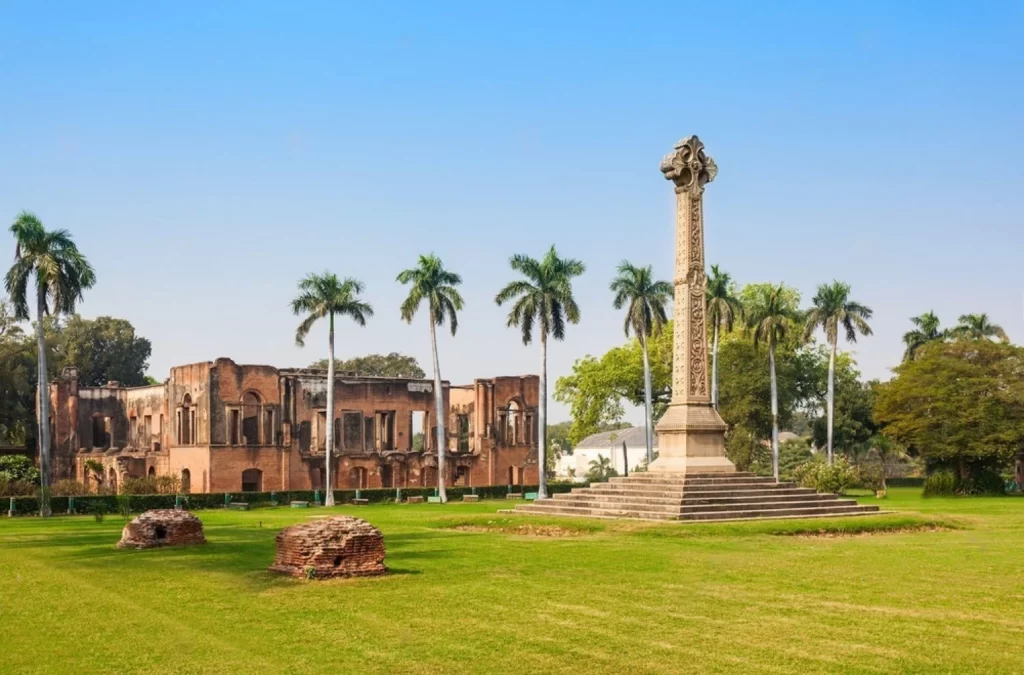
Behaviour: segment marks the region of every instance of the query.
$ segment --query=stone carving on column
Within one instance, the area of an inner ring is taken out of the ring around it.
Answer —
[[[725,458],[724,433],[727,427],[711,404],[708,382],[708,358],[705,291],[706,287],[704,247],[703,198],[705,186],[714,180],[718,171],[715,162],[706,153],[703,144],[697,136],[689,136],[678,142],[661,163],[661,171],[676,187],[675,286],[672,403],[656,429],[659,435],[659,457],[650,467],[651,471],[674,472],[735,471],[735,467]]]

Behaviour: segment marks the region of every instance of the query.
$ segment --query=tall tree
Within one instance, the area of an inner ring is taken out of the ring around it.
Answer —
[[[436,428],[436,445],[438,457],[438,489],[441,502],[447,502],[445,483],[445,415],[436,334],[436,328],[448,321],[452,336],[456,334],[458,323],[458,313],[463,307],[463,299],[456,288],[461,282],[461,276],[445,269],[443,263],[436,255],[419,256],[417,267],[401,271],[396,280],[404,285],[411,285],[409,294],[400,307],[401,316],[406,322],[411,323],[421,303],[427,301],[432,357],[435,400]]]
[[[948,331],[941,329],[939,318],[932,310],[919,316],[910,319],[916,328],[905,333],[902,339],[905,346],[903,361],[908,361],[917,358],[922,348],[928,343],[945,341],[949,335]]]
[[[775,357],[776,345],[783,340],[798,319],[798,313],[791,299],[794,292],[781,283],[777,285],[748,286],[751,297],[749,302],[745,302],[747,327],[752,335],[755,348],[762,343],[767,344],[769,357],[770,387],[772,423],[772,453],[773,475],[777,481],[779,478],[779,448],[778,397]]]
[[[952,336],[958,339],[975,340],[988,339],[1006,343],[1010,342],[1008,336],[1002,327],[991,322],[986,313],[961,315],[958,320],[958,325],[951,330]]]
[[[15,261],[5,277],[5,286],[14,307],[15,317],[20,320],[29,320],[29,283],[35,281],[36,333],[38,356],[38,374],[37,389],[39,416],[37,421],[40,459],[41,483],[40,512],[42,516],[51,516],[50,495],[50,483],[52,475],[49,423],[49,398],[46,390],[47,384],[46,343],[44,335],[44,319],[49,314],[72,314],[85,289],[91,288],[95,282],[95,273],[85,256],[79,251],[67,230],[46,230],[40,220],[32,213],[23,210],[9,228],[16,241]]]
[[[425,378],[425,373],[414,357],[394,352],[387,354],[372,354],[335,361],[335,370],[354,372],[361,376],[421,379]],[[311,363],[310,368],[327,369],[328,359],[320,359]]]
[[[547,340],[549,335],[560,341],[564,339],[566,322],[577,324],[581,313],[572,292],[572,279],[585,271],[585,265],[579,260],[559,257],[554,246],[539,260],[518,254],[509,259],[511,268],[526,278],[510,282],[496,295],[496,303],[500,306],[507,302],[514,301],[506,322],[509,327],[518,327],[521,331],[523,343],[528,346],[532,340],[534,325],[538,326],[541,357],[541,370],[539,380],[539,395],[538,472],[539,476],[538,499],[547,498],[546,473],[547,402],[546,388],[547,370]]]
[[[111,381],[117,381],[126,386],[139,386],[146,383],[146,371],[151,351],[151,344],[149,340],[136,334],[134,327],[128,320],[103,316],[92,320],[73,315],[59,329],[56,358],[58,366],[75,366],[78,371],[79,383],[84,386],[102,386]]]
[[[331,467],[334,438],[334,357],[335,315],[348,316],[360,326],[365,326],[366,318],[373,315],[372,306],[358,298],[365,288],[361,282],[352,278],[342,281],[333,273],[325,272],[321,274],[310,274],[298,283],[300,293],[291,303],[293,313],[298,316],[306,315],[296,331],[296,345],[304,346],[305,339],[314,324],[324,317],[329,319],[328,339],[329,347],[327,386],[327,420],[325,461],[326,471],[326,489],[325,506],[331,506],[335,504]]]
[[[805,322],[805,338],[809,338],[819,326],[825,333],[830,349],[826,400],[827,412],[827,461],[830,466],[833,461],[833,436],[835,389],[835,364],[840,327],[849,342],[856,342],[858,332],[864,335],[871,335],[872,331],[867,321],[872,315],[872,310],[866,306],[850,299],[850,285],[839,281],[834,281],[830,284],[822,284],[818,288]]]
[[[628,307],[623,329],[628,339],[631,329],[641,343],[644,372],[644,396],[646,431],[646,456],[649,465],[653,460],[653,428],[651,371],[648,349],[648,338],[660,332],[667,320],[665,306],[672,297],[674,289],[669,282],[654,280],[651,266],[637,267],[624,260],[618,268],[618,274],[611,283],[610,289],[614,294],[613,305],[616,310]]]
[[[730,274],[720,270],[718,265],[711,265],[711,274],[707,279],[706,297],[708,322],[713,326],[712,357],[712,402],[717,411],[719,407],[718,369],[719,341],[720,331],[731,332],[737,319],[743,319],[743,307],[739,298],[735,293],[735,286]]]

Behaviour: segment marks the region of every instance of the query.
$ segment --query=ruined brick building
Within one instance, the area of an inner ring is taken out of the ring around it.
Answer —
[[[124,388],[114,381],[103,387],[79,387],[75,368],[68,368],[49,386],[55,479],[69,478],[114,489],[129,477],[176,476],[185,493],[324,489],[327,418],[334,424],[335,447],[332,480],[336,489],[436,486],[438,480],[433,380],[369,377],[348,373],[336,373],[333,415],[326,411],[327,378],[325,369],[282,369],[257,365],[238,365],[228,358],[174,367],[164,384]],[[538,377],[530,375],[477,380],[463,387],[442,383],[446,418],[446,484],[472,486],[537,483],[536,460]]]

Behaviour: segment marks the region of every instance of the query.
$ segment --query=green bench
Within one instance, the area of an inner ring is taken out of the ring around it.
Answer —
[[[536,500],[538,496],[538,492],[529,492],[524,494],[524,499],[530,501]]]
[[[427,502],[430,503],[441,503],[441,499],[440,496],[428,496],[427,498]]]

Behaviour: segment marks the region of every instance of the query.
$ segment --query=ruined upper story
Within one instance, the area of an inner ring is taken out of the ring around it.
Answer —
[[[227,358],[173,367],[164,384],[140,387],[123,387],[114,381],[103,387],[79,387],[76,369],[68,368],[49,386],[54,412],[54,444],[69,451],[115,449],[158,452],[170,447],[223,446],[294,448],[304,454],[318,454],[325,449],[327,430],[327,371],[318,369],[282,369],[261,365],[240,365]],[[436,451],[436,418],[433,380],[367,377],[345,372],[335,373],[333,418],[335,446],[340,453],[360,454],[399,451]],[[516,376],[477,380],[459,388],[442,381],[443,407],[448,412],[447,445],[451,452],[475,452],[536,443],[537,376]]]

